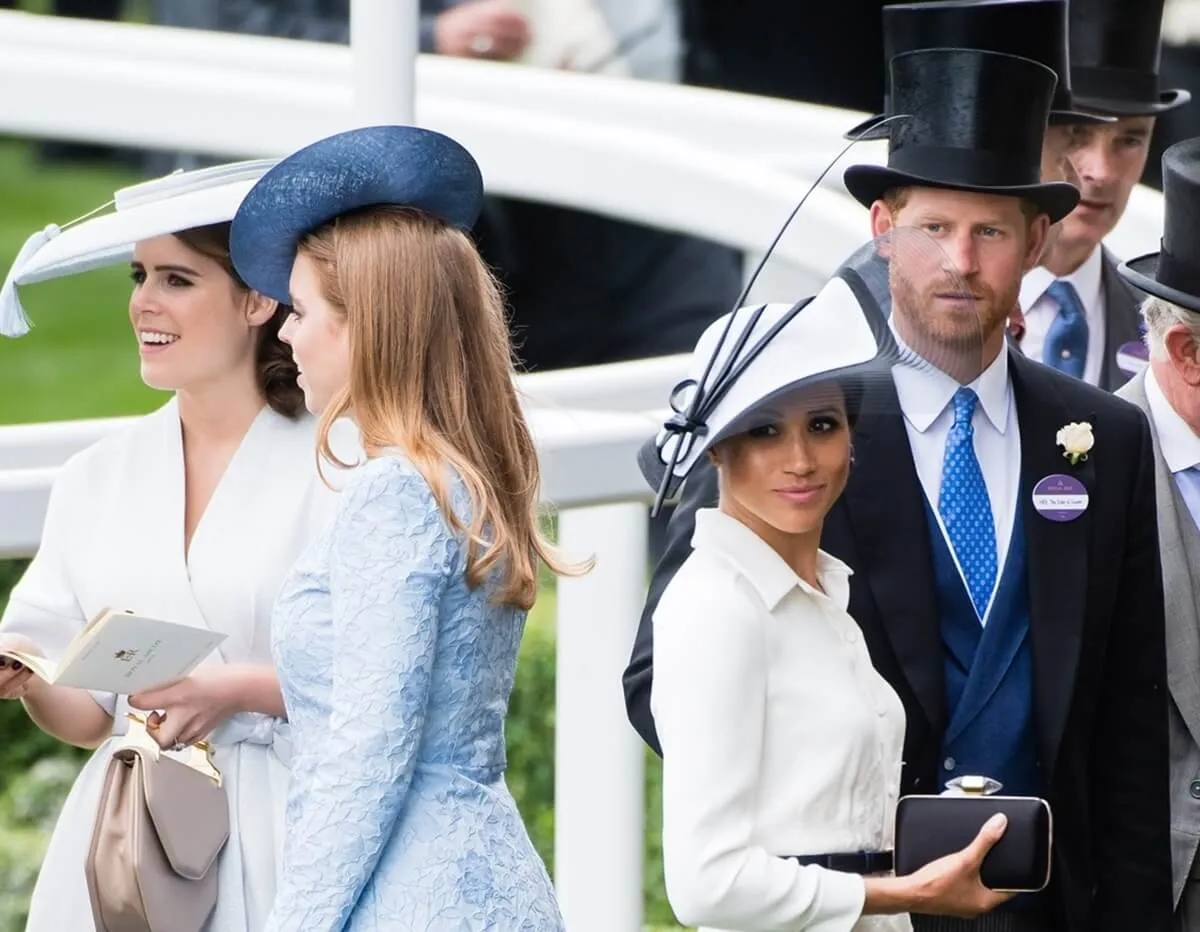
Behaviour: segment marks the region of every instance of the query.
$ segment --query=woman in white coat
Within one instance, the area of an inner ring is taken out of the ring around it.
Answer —
[[[969,847],[904,877],[889,876],[905,722],[903,704],[874,667],[848,609],[850,568],[819,547],[824,517],[845,489],[852,458],[851,435],[863,379],[891,377],[873,329],[849,284],[836,277],[807,305],[744,308],[713,323],[700,338],[690,366],[690,401],[642,454],[643,469],[661,496],[707,457],[718,469],[719,507],[696,512],[691,554],[667,587],[653,616],[655,665],[651,704],[663,752],[663,850],[667,896],[684,925],[744,932],[909,932],[909,912],[975,917],[1008,899],[980,884],[981,860],[1003,832],[1002,817],[993,817]]]
[[[0,697],[21,700],[38,727],[69,744],[98,749],[78,777],[56,825],[32,899],[27,932],[76,932],[94,929],[84,870],[111,735],[123,732],[129,706],[150,711],[151,732],[165,748],[184,746],[210,735],[229,801],[231,832],[218,866],[218,902],[206,928],[211,932],[253,932],[261,928],[273,900],[288,770],[285,713],[269,648],[269,611],[284,573],[322,523],[332,495],[315,474],[313,419],[306,414],[290,353],[276,337],[287,310],[245,287],[228,262],[228,224],[241,198],[266,165],[213,168],[118,192],[117,211],[82,224],[23,254],[9,280],[19,283],[101,263],[123,239],[134,239],[129,317],[146,384],[174,394],[165,405],[73,457],[62,469],[51,494],[40,550],[12,594],[0,627],[0,643],[57,657],[88,620],[107,607],[218,630],[228,637],[194,674],[175,684],[128,698],[48,685],[17,664],[0,660]],[[31,270],[59,262],[59,273],[31,274]]]

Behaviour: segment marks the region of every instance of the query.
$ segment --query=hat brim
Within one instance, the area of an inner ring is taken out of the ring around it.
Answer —
[[[1179,108],[1190,102],[1192,93],[1185,89],[1173,89],[1162,92],[1158,101],[1141,102],[1106,98],[1085,97],[1077,94],[1073,96],[1074,105],[1081,109],[1104,116],[1121,117],[1157,116]]]
[[[1118,272],[1125,281],[1139,290],[1194,312],[1200,313],[1200,296],[1190,294],[1162,284],[1156,277],[1161,253],[1157,252],[1123,262],[1118,267]]]
[[[274,164],[276,160],[255,160],[168,176],[118,191],[115,198],[117,209],[70,226],[53,236],[16,271],[15,281],[19,285],[27,285],[88,271],[130,260],[136,243],[192,229],[232,221],[241,202],[259,178]]]
[[[236,214],[231,233],[231,256],[236,271],[254,290],[287,304],[290,279],[299,242],[308,234],[337,217],[356,210],[385,205],[413,208],[438,218],[459,229],[470,230],[483,207],[483,184],[481,172],[473,157],[459,143],[439,133],[413,126],[376,126],[352,130],[319,140],[282,160],[252,188]]]
[[[1117,117],[1109,116],[1072,109],[1053,109],[1049,112],[1048,125],[1053,126],[1078,125],[1100,125],[1114,123]]]
[[[853,165],[846,169],[843,180],[848,192],[863,206],[869,207],[891,189],[915,186],[1026,198],[1049,216],[1053,224],[1067,216],[1077,205],[1080,195],[1079,190],[1064,181],[1015,186],[994,186],[949,182],[875,165]]]
[[[875,380],[891,381],[891,366],[899,360],[900,355],[894,343],[889,340],[879,345],[877,357],[844,367],[801,378],[780,387],[756,401],[754,412],[763,409],[792,394],[820,385],[839,384],[847,393],[847,407],[851,410],[857,409],[868,384]],[[754,425],[752,412],[746,412],[719,432],[705,439],[699,454],[683,474],[673,473],[665,486],[664,501],[671,501],[677,497],[683,485],[707,452],[725,440],[751,429]],[[637,451],[637,464],[650,488],[656,491],[661,488],[667,472],[667,464],[662,461],[656,436],[650,436]]]

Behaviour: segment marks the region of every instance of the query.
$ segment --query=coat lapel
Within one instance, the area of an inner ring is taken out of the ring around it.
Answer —
[[[863,406],[872,413],[862,415],[855,429],[855,464],[843,499],[851,522],[859,564],[855,568],[867,580],[883,626],[905,676],[933,727],[939,727],[945,716],[943,653],[933,579],[924,496],[916,470],[894,387],[889,380],[871,386]],[[909,533],[897,533],[897,528],[909,529]]]
[[[1170,692],[1194,741],[1200,744],[1200,623],[1195,598],[1198,580],[1193,576],[1200,573],[1200,535],[1162,455],[1158,430],[1151,415],[1145,388],[1145,373],[1141,373],[1118,394],[1146,412],[1154,448],[1157,515],[1167,623],[1168,677]]]
[[[1067,473],[1082,482],[1091,495],[1095,475],[1090,461],[1071,467],[1056,442],[1057,430],[1071,422],[1094,421],[1094,412],[1069,410],[1047,369],[1014,354],[1010,359],[1014,395],[1021,438],[1021,476],[1018,498],[1027,544],[1035,703],[1041,758],[1051,773],[1070,708],[1080,655],[1086,603],[1091,508],[1073,521],[1055,522],[1041,516],[1033,507],[1033,487],[1045,476]]]
[[[1100,387],[1113,392],[1127,382],[1129,376],[1116,365],[1117,352],[1123,344],[1139,340],[1141,319],[1138,299],[1117,272],[1117,259],[1105,248],[1102,253],[1102,287],[1105,305],[1105,348],[1100,377]]]

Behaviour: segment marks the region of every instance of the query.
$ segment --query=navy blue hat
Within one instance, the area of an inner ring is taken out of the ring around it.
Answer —
[[[391,125],[356,129],[325,138],[290,155],[265,174],[246,195],[233,221],[230,236],[231,260],[238,274],[253,290],[286,304],[289,299],[289,284],[299,242],[309,233],[338,216],[362,208],[384,205],[409,207],[426,212],[459,229],[469,230],[481,212],[484,182],[475,159],[459,143],[442,134],[413,126]]]

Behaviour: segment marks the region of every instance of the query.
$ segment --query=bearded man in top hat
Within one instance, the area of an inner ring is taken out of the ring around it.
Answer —
[[[1177,932],[1200,932],[1200,863],[1197,859],[1200,836],[1200,608],[1200,408],[1200,139],[1190,139],[1166,149],[1162,161],[1166,210],[1161,251],[1123,264],[1118,270],[1133,286],[1149,295],[1142,307],[1150,365],[1117,393],[1147,413],[1154,443],[1159,536],[1166,608],[1171,758],[1170,787],[1173,883]]]
[[[1060,232],[1040,264],[1024,280],[1019,298],[1027,329],[1020,345],[1026,355],[1111,391],[1126,382],[1141,350],[1138,301],[1116,272],[1117,261],[1101,244],[1121,219],[1133,188],[1143,175],[1156,116],[1186,104],[1191,96],[1186,90],[1161,90],[1157,81],[1164,0],[1070,0],[1070,69],[1075,104],[1086,111],[1117,118],[1110,124],[1072,127],[1070,156],[1081,191],[1080,205],[1062,222]]]
[[[884,63],[901,53],[927,48],[957,48],[978,49],[1020,56],[1039,62],[1055,72],[1057,79],[1043,143],[1041,177],[1044,182],[1065,181],[1079,185],[1069,158],[1075,127],[1112,123],[1116,119],[1082,111],[1074,101],[1070,77],[1068,0],[928,0],[924,2],[893,4],[882,9]],[[845,139],[887,140],[890,126],[885,121],[892,114],[890,85],[885,87],[883,112],[869,118],[845,133]],[[1015,304],[1009,330],[1018,343],[1025,333],[1025,325],[1019,304]],[[1060,230],[1061,224],[1052,225],[1045,249],[1049,249]]]
[[[850,605],[876,667],[903,699],[907,720],[901,793],[939,793],[953,777],[984,774],[1001,782],[1006,795],[1039,795],[1051,802],[1054,821],[1053,869],[1048,889],[974,922],[916,916],[917,931],[967,929],[1025,932],[1121,932],[1168,929],[1171,914],[1163,602],[1155,519],[1152,447],[1146,419],[1133,406],[1010,350],[1004,328],[1023,276],[1040,255],[1049,227],[1076,206],[1079,192],[1069,184],[1040,182],[1041,148],[1055,83],[1053,71],[1028,59],[977,50],[930,49],[902,54],[892,60],[892,105],[905,119],[891,126],[888,166],[853,166],[844,173],[847,189],[869,209],[875,237],[905,226],[924,230],[948,256],[907,289],[896,285],[914,274],[904,255],[892,255],[891,327],[901,342],[934,364],[923,370],[896,367],[891,384],[875,386],[855,428],[855,464],[845,493],[825,521],[821,546],[853,568]],[[653,614],[659,594],[689,553],[695,511],[717,502],[715,472],[704,468],[689,480],[668,531],[668,549],[656,570],[625,681],[628,714],[638,732],[657,749],[650,701],[653,667]],[[1073,511],[1041,513],[1040,491],[1046,483],[1078,490]]]

